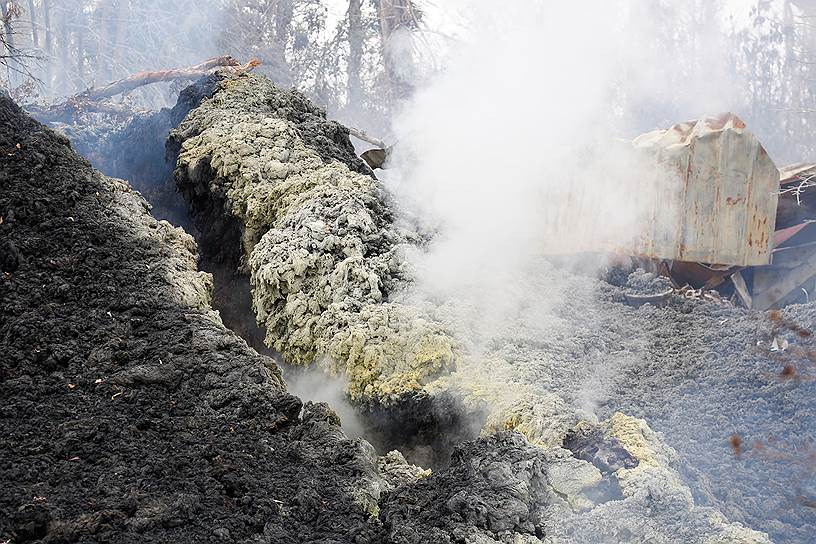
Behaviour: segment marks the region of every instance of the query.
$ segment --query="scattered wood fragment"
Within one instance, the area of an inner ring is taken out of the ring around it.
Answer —
[[[361,154],[361,157],[372,169],[383,168],[392,151],[393,146],[389,146],[381,139],[374,137],[359,129],[352,127],[347,127],[350,135],[358,139],[378,147],[370,149]]]
[[[383,168],[390,153],[390,149],[379,149],[375,148],[367,151],[362,154],[361,157],[372,169]]]
[[[117,391],[111,396],[111,400],[113,400],[124,393],[125,389],[122,387],[114,384],[113,388]]]
[[[388,147],[383,140],[374,137],[369,135],[365,132],[359,129],[352,127],[347,127],[349,131],[350,135],[361,140],[372,144],[383,150],[384,150]]]
[[[673,291],[674,293],[687,299],[694,300],[702,300],[727,305],[733,305],[733,301],[720,295],[717,291],[703,288],[697,289],[687,285]]]
[[[731,280],[734,286],[735,290],[743,305],[747,308],[752,308],[753,303],[751,294],[743,277],[741,272],[737,272],[731,276]]]

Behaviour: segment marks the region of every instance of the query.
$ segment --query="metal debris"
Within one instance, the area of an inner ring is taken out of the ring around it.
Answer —
[[[745,123],[731,112],[719,116],[690,121],[641,135],[633,141],[634,148],[645,153],[656,166],[655,177],[648,182],[658,184],[652,232],[642,232],[643,257],[739,266],[768,264],[777,208],[779,172],[758,140],[746,127]],[[665,213],[667,204],[676,206],[675,213]]]
[[[788,341],[784,338],[780,338],[775,336],[769,348],[771,352],[783,352],[787,349],[789,345]]]
[[[717,291],[703,288],[697,289],[687,285],[675,290],[674,293],[687,299],[696,300],[703,300],[719,304],[730,305],[734,305],[731,300],[720,295]]]
[[[623,294],[628,304],[635,307],[641,306],[645,304],[662,305],[667,302],[675,291],[673,288],[661,293],[647,295],[633,294]]]
[[[729,303],[733,300],[748,308],[763,310],[779,308],[791,303],[808,302],[816,292],[816,163],[799,163],[777,170],[760,144],[740,119],[732,114],[678,124],[666,130],[651,132],[634,139],[635,146],[655,153],[661,166],[669,173],[678,172],[684,187],[672,197],[681,204],[673,235],[649,242],[652,250],[640,256],[642,264],[652,260],[649,267],[668,277],[683,296]]]
[[[783,168],[780,172],[778,207],[771,260],[768,265],[751,267],[733,274],[729,281],[743,305],[749,308],[763,310],[783,307],[788,304],[809,301],[816,288],[816,163],[794,165]]]

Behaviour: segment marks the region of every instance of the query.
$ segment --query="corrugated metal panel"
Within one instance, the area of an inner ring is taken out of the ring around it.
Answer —
[[[647,257],[740,266],[768,264],[770,260],[779,186],[779,172],[759,142],[740,119],[731,113],[717,117],[679,124],[667,129],[642,135],[633,142],[636,149],[644,151],[656,161],[658,175],[647,182],[660,185],[653,193],[657,195],[651,228],[647,228],[631,252]],[[671,213],[660,214],[661,207],[671,208]]]

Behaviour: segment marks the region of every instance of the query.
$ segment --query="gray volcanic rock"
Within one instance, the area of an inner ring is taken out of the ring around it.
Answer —
[[[379,505],[390,537],[404,541],[511,541],[543,534],[553,542],[571,542],[575,535],[639,542],[670,542],[677,533],[690,542],[767,542],[767,536],[728,521],[717,508],[700,507],[686,481],[703,488],[706,479],[688,468],[685,460],[644,422],[616,411],[616,404],[635,399],[626,392],[622,373],[650,363],[642,359],[651,341],[641,333],[646,312],[665,312],[648,305],[638,309],[621,304],[623,291],[593,278],[570,273],[541,258],[506,291],[527,290],[516,312],[484,331],[479,307],[464,300],[429,300],[410,292],[413,275],[409,253],[421,250],[424,238],[395,221],[390,198],[377,180],[360,172],[344,151],[349,148],[342,131],[297,95],[250,74],[223,80],[212,97],[191,112],[170,138],[180,151],[175,176],[203,232],[202,245],[250,277],[254,312],[265,329],[267,342],[292,364],[317,365],[346,376],[350,398],[364,407],[391,406],[408,415],[402,407],[413,401],[427,412],[441,398],[464,414],[456,419],[465,428],[482,416],[484,438],[454,458],[449,469],[430,476],[436,487],[421,481],[400,486]],[[587,425],[595,425],[638,463],[601,467],[562,448],[568,436]],[[484,500],[504,492],[495,480],[465,467],[481,466],[485,457],[494,458],[514,489],[538,488],[529,498],[511,491],[518,503],[507,511],[511,523],[467,510],[463,503]],[[463,490],[461,479],[480,492],[453,506],[440,507]],[[675,300],[675,306],[656,320],[661,327],[693,304]],[[336,142],[335,151],[312,147],[315,127],[324,127],[323,142]],[[527,442],[510,439],[490,436],[509,429],[521,432]],[[390,501],[410,501],[413,495],[420,507],[402,511]],[[535,459],[535,474],[546,473],[545,481],[528,471],[528,462],[514,463],[516,458]],[[660,355],[686,364],[689,356],[670,351]],[[657,336],[655,351],[672,338]],[[651,395],[650,402],[661,402],[660,393]],[[644,285],[661,283],[652,277]]]
[[[423,479],[414,484],[401,487],[389,496],[382,508],[381,515],[391,540],[398,543],[447,542],[537,541],[534,537],[543,535],[543,512],[549,501],[546,472],[547,464],[544,452],[527,444],[519,434],[505,432],[461,445],[454,450],[449,468],[443,472]]]
[[[253,275],[255,304],[269,342],[293,362],[323,365],[349,378],[349,392],[376,420],[398,422],[389,428],[389,448],[402,436],[423,443],[414,450],[401,450],[413,460],[433,442],[432,460],[446,459],[450,445],[479,432],[515,429],[536,445],[557,451],[582,422],[604,423],[618,411],[645,419],[677,453],[672,467],[691,490],[696,504],[715,507],[729,519],[766,531],[777,541],[809,543],[816,520],[816,476],[812,463],[816,386],[813,358],[814,342],[764,313],[673,297],[662,307],[626,305],[626,295],[655,295],[667,288],[665,279],[640,271],[613,274],[598,282],[593,267],[558,267],[547,259],[535,259],[526,273],[502,286],[501,295],[522,291],[525,296],[495,328],[480,327],[481,311],[460,301],[418,300],[403,295],[410,288],[412,263],[405,253],[422,250],[423,238],[398,225],[399,208],[354,155],[344,129],[298,94],[278,89],[262,78],[249,76],[214,81],[204,94],[191,87],[169,118],[139,117],[125,130],[104,138],[103,164],[149,173],[156,163],[132,155],[132,136],[152,134],[151,156],[162,155],[164,143],[153,129],[169,130],[205,98],[218,95],[195,109],[171,141],[171,152],[182,154],[176,176],[200,222],[202,254],[222,261],[227,269]],[[782,316],[805,332],[816,328],[816,304],[785,308]],[[15,270],[24,259],[15,243],[0,239],[0,266]],[[774,335],[787,337],[792,347],[782,353],[769,350]],[[99,149],[88,139],[84,148],[90,157]],[[220,303],[223,319],[239,331]],[[229,296],[237,292],[216,282]]]
[[[770,542],[764,535],[727,522],[716,509],[696,507],[689,491],[677,484],[678,475],[664,468],[668,456],[676,455],[660,443],[643,422],[618,414],[604,431],[637,454],[633,464],[602,471],[560,449],[548,450],[530,445],[517,433],[500,432],[476,441],[465,443],[455,449],[448,469],[399,488],[387,496],[381,507],[380,516],[390,541],[402,544],[417,544],[426,542],[511,543],[534,543],[563,544],[581,542],[639,543],[660,542],[764,544]]]

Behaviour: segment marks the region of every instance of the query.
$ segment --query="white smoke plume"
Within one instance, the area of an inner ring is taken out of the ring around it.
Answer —
[[[388,180],[405,203],[440,230],[430,251],[419,258],[420,282],[430,294],[455,291],[461,296],[466,283],[470,294],[480,299],[498,291],[507,299],[506,287],[524,280],[532,257],[574,248],[593,248],[595,237],[628,242],[644,227],[644,214],[653,207],[644,169],[626,152],[629,145],[620,138],[631,138],[644,128],[641,107],[663,101],[678,115],[677,122],[728,109],[728,86],[718,75],[726,73],[724,55],[714,46],[706,59],[707,69],[694,68],[700,78],[680,82],[673,72],[684,61],[682,48],[659,47],[650,2],[636,1],[554,3],[525,0],[503,4],[468,2],[470,21],[450,55],[447,69],[418,93],[394,124],[399,144],[394,162],[401,174]]]
[[[330,375],[324,372],[319,368],[290,368],[286,376],[287,390],[291,393],[299,397],[305,402],[310,401],[327,403],[335,413],[339,416],[343,430],[348,437],[355,438],[366,434],[366,427],[357,409],[351,405],[345,392],[346,383],[343,377]]]
[[[450,52],[445,70],[419,90],[393,125],[399,143],[386,180],[402,205],[436,231],[430,247],[414,256],[418,279],[412,296],[442,304],[452,301],[463,309],[467,328],[478,350],[520,331],[531,337],[559,327],[552,309],[569,295],[563,281],[549,275],[541,257],[579,249],[596,250],[612,246],[631,247],[656,212],[665,225],[673,222],[671,202],[661,202],[650,188],[651,171],[629,152],[629,140],[643,130],[660,128],[653,123],[677,122],[731,109],[736,95],[727,76],[727,52],[722,49],[717,20],[709,21],[713,30],[698,33],[700,44],[675,43],[664,33],[682,22],[683,2],[662,2],[659,14],[654,2],[620,0],[600,2],[548,2],[520,0],[506,3],[464,2],[456,4],[468,19]],[[595,384],[576,385],[589,406]]]

